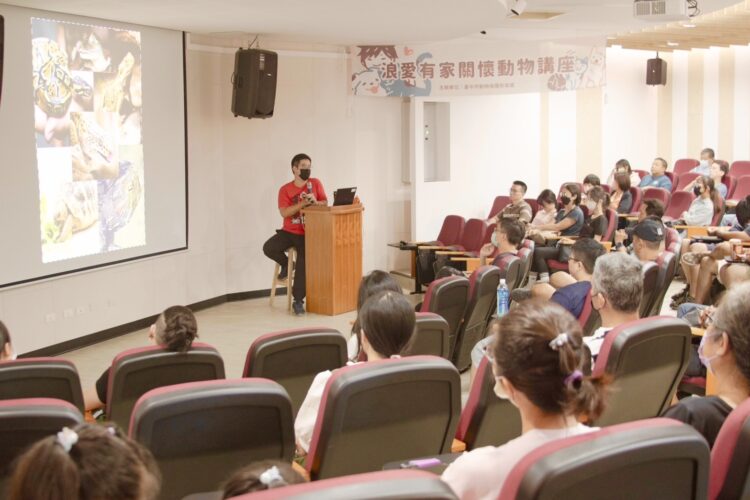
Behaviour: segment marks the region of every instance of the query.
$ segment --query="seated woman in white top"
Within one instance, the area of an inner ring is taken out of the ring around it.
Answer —
[[[392,291],[383,291],[367,299],[358,314],[358,322],[361,327],[361,346],[366,355],[367,361],[379,360],[399,357],[408,345],[414,331],[416,318],[414,310],[408,300],[400,293]],[[296,417],[295,430],[298,452],[302,454],[308,453],[316,421],[321,400],[327,383],[332,374],[332,371],[324,371],[316,375]]]
[[[596,430],[578,422],[584,419],[593,420],[603,412],[606,383],[603,379],[584,376],[582,372],[588,356],[583,346],[581,329],[577,322],[565,309],[554,303],[536,300],[522,302],[499,320],[499,330],[487,352],[491,359],[493,372],[496,378],[495,393],[498,397],[510,400],[520,411],[522,423],[522,435],[499,447],[483,447],[464,454],[444,471],[442,478],[462,500],[485,499],[496,499],[507,477],[517,463],[528,453],[552,440],[583,434]]]
[[[686,225],[695,226],[707,226],[711,225],[714,215],[720,212],[723,206],[723,201],[715,187],[714,180],[708,176],[702,176],[697,178],[693,191],[696,197],[691,204],[688,210],[684,212],[681,216]]]

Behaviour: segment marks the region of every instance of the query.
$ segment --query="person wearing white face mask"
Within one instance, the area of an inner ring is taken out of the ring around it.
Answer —
[[[714,161],[715,157],[715,153],[713,149],[709,148],[704,148],[701,152],[700,157],[700,161],[699,165],[693,168],[690,172],[695,173],[702,175],[709,175],[710,171],[710,166]]]
[[[589,377],[583,374],[587,356],[578,322],[558,304],[531,299],[513,308],[499,320],[498,331],[487,351],[496,380],[495,394],[518,407],[522,423],[522,435],[499,447],[488,446],[476,449],[461,456],[445,470],[441,477],[462,500],[497,498],[510,471],[526,454],[553,440],[579,435],[598,430],[579,423],[580,419],[594,420],[604,411],[607,386],[606,379]]]
[[[11,361],[17,358],[15,351],[12,346],[9,332],[6,326],[0,321],[0,362],[5,361]]]
[[[523,240],[525,232],[525,227],[520,221],[511,219],[502,219],[496,225],[495,231],[491,235],[491,243],[484,244],[479,253],[480,261],[480,265],[486,265],[488,260],[492,258],[491,264],[496,265],[504,258],[517,255],[517,251],[519,246]]]
[[[747,306],[747,299],[750,295],[750,282],[737,286],[728,292],[715,312],[702,338],[698,353],[701,363],[714,375],[717,390],[715,396],[697,397],[687,397],[666,411],[663,416],[681,421],[692,426],[701,433],[712,448],[720,429],[729,413],[738,405],[750,396],[750,331],[747,326],[750,322],[750,310]]]

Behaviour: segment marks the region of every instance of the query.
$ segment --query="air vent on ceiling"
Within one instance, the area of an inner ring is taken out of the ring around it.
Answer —
[[[564,14],[564,12],[550,12],[530,11],[526,11],[517,16],[513,16],[512,19],[519,20],[523,20],[542,21],[547,20],[558,17]]]
[[[633,10],[635,18],[646,21],[675,21],[689,19],[687,0],[635,0]]]

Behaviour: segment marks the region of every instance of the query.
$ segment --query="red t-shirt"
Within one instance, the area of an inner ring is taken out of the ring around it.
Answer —
[[[300,203],[300,195],[308,191],[308,185],[311,185],[311,191],[318,201],[327,201],[327,197],[320,181],[315,178],[311,178],[301,187],[297,187],[293,181],[282,186],[279,191],[278,198],[278,205],[280,209],[289,207]],[[289,217],[285,217],[283,223],[283,230],[290,233],[295,234],[304,235],[304,216],[299,212]]]

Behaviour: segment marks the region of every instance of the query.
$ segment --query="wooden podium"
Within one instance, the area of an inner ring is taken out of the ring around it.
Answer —
[[[329,315],[336,315],[356,309],[358,289],[362,275],[362,218],[363,206],[359,203],[354,205],[338,206],[312,206],[303,210],[305,218],[306,301],[307,312]]]

